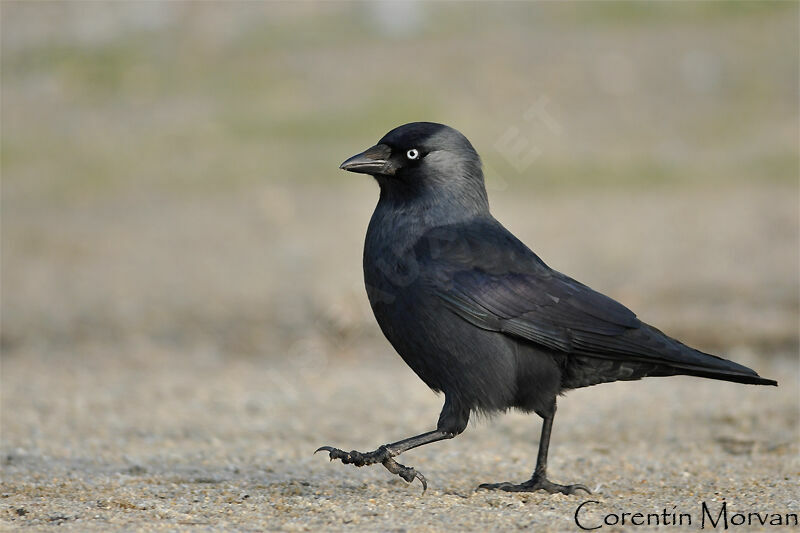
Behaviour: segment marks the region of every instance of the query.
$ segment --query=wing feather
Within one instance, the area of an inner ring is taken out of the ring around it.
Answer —
[[[420,270],[427,277],[423,281],[441,300],[446,308],[478,327],[524,339],[552,350],[579,357],[633,361],[682,369],[696,375],[729,376],[724,379],[752,381],[753,371],[730,361],[692,349],[639,320],[633,312],[620,303],[552,269],[494,219],[482,219],[455,226],[436,228],[421,238],[415,247],[416,258],[425,264]]]

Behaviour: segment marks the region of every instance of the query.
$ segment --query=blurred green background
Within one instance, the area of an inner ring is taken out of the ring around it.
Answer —
[[[243,354],[318,359],[387,349],[371,317],[361,283],[361,244],[378,189],[369,178],[340,172],[336,166],[399,124],[422,119],[450,124],[468,136],[484,160],[494,213],[554,267],[622,300],[647,320],[708,349],[746,348],[765,353],[796,353],[798,311],[798,4],[794,2],[353,3],[341,2],[2,2],[2,354],[146,353],[154,346],[179,353]]]

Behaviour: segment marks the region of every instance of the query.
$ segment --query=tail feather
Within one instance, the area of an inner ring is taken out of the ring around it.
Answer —
[[[721,380],[745,384],[778,386],[777,381],[770,379],[761,377],[755,372],[749,369],[751,373],[726,372],[708,369],[677,369],[682,371],[678,373],[681,374]]]
[[[597,382],[638,379],[645,377],[687,375],[747,384],[778,386],[775,380],[760,377],[755,371],[745,366],[715,355],[696,350],[672,338],[655,328],[643,323],[640,328],[630,330],[624,335],[613,339],[604,339],[603,349],[597,349],[597,344],[588,344],[579,354],[585,357],[615,362],[611,367],[588,364],[595,371],[602,369],[601,374],[596,377]],[[585,380],[589,377],[582,374],[581,379]],[[583,366],[587,366],[588,361],[584,361]],[[611,350],[611,343],[615,343]]]
[[[747,384],[766,385],[777,386],[777,381],[760,377],[758,373],[748,367],[721,357],[694,349],[666,335],[654,328],[650,327],[652,331],[659,333],[669,340],[677,350],[678,356],[662,360],[666,365],[675,369],[677,374],[688,375]]]

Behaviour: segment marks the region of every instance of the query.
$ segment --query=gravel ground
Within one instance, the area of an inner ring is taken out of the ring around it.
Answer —
[[[791,356],[760,360],[743,350],[732,355],[781,382],[781,388],[743,386],[688,378],[653,379],[574,391],[561,401],[551,449],[550,471],[554,481],[587,483],[595,494],[588,496],[473,492],[479,482],[527,479],[534,464],[540,420],[513,413],[492,420],[474,421],[461,437],[404,454],[402,462],[417,467],[430,481],[424,497],[418,484],[409,485],[379,467],[357,469],[310,453],[322,443],[363,450],[434,427],[440,403],[387,348],[338,360],[304,357],[281,361],[247,358],[224,358],[212,352],[183,354],[147,345],[127,347],[117,354],[89,349],[78,357],[55,353],[45,356],[20,353],[3,361],[3,482],[0,497],[0,528],[31,526],[74,531],[124,529],[151,530],[193,529],[442,531],[447,530],[577,530],[572,518],[579,502],[598,500],[584,520],[593,526],[610,512],[688,512],[699,526],[701,501],[716,510],[724,498],[734,511],[800,512],[798,441],[798,364]]]
[[[703,501],[717,513],[724,498],[732,511],[798,513],[800,391],[797,352],[797,188],[671,189],[623,192],[573,191],[566,195],[518,195],[495,191],[495,213],[554,265],[623,300],[645,319],[699,347],[723,353],[781,382],[779,388],[747,386],[689,378],[658,379],[600,386],[572,392],[561,401],[551,446],[550,473],[555,482],[589,484],[593,496],[473,492],[478,483],[527,479],[534,465],[540,425],[539,418],[512,413],[490,420],[474,420],[463,436],[406,453],[400,461],[418,468],[430,481],[427,494],[378,467],[355,469],[311,453],[322,444],[363,451],[434,427],[442,401],[425,388],[380,336],[366,306],[358,268],[363,229],[376,193],[371,185],[355,182],[349,187],[285,191],[286,220],[259,208],[266,192],[239,198],[167,202],[143,210],[135,201],[74,211],[7,210],[15,224],[4,227],[3,287],[3,340],[0,433],[0,529],[125,530],[504,530],[535,527],[539,530],[577,530],[573,517],[580,502],[596,500],[583,516],[591,527],[609,513],[689,512],[697,528]],[[361,208],[338,212],[346,201]],[[320,220],[338,221],[321,229]]]

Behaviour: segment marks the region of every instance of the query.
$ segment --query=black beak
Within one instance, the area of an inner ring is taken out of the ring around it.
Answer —
[[[353,156],[344,161],[339,168],[356,173],[392,175],[395,173],[395,168],[389,159],[391,154],[391,150],[389,146],[383,144],[379,144],[370,148],[359,154]]]

